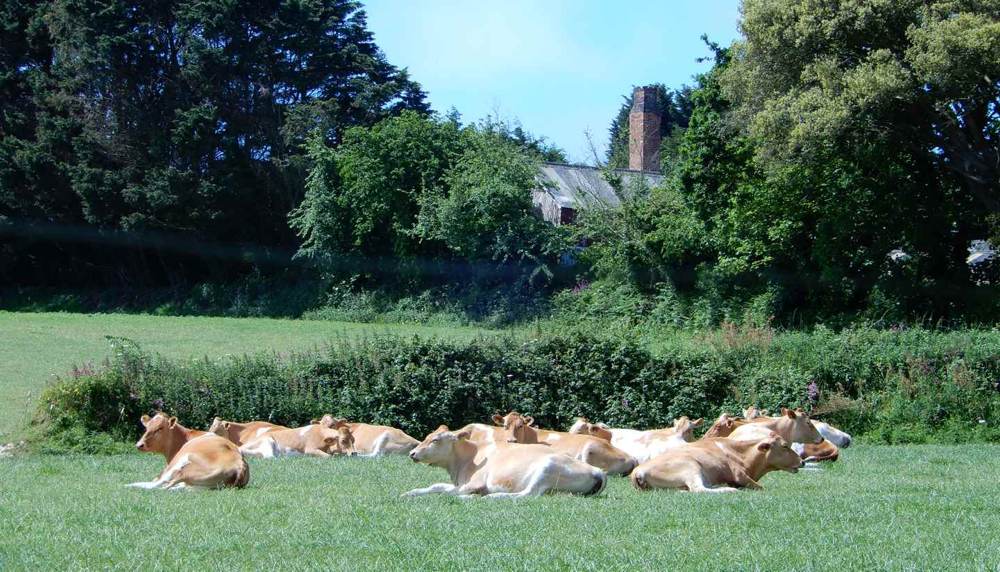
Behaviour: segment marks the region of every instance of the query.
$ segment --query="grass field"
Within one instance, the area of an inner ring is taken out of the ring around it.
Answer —
[[[554,496],[517,501],[461,500],[441,497],[398,499],[400,492],[446,479],[446,473],[404,459],[307,459],[251,460],[251,483],[245,490],[193,493],[125,489],[123,483],[152,478],[162,467],[162,457],[150,454],[107,457],[24,457],[0,461],[0,569],[285,569],[680,570],[786,569],[805,570],[995,570],[1000,564],[1000,479],[1000,446],[914,447],[858,446],[823,471],[767,475],[763,491],[721,495],[634,491],[626,479],[613,478],[604,494],[589,498]]]
[[[413,334],[453,338],[470,338],[488,332],[482,329],[399,325],[380,325],[334,322],[239,318],[187,317],[165,317],[117,314],[99,315],[56,313],[22,313],[0,312],[0,444],[14,438],[27,421],[40,391],[54,376],[66,374],[73,365],[88,362],[98,363],[108,352],[107,335],[131,338],[151,350],[173,357],[217,356],[269,350],[281,351],[298,350],[319,346],[339,337],[357,337],[377,332],[408,336]]]
[[[125,489],[125,483],[153,478],[163,467],[162,457],[149,454],[95,457],[26,455],[0,459],[0,570],[45,569],[217,569],[646,570],[790,569],[1000,570],[1000,445],[882,447],[859,445],[844,451],[840,461],[819,472],[768,475],[763,481],[765,491],[718,495],[634,491],[625,479],[613,478],[604,494],[590,498],[556,496],[518,501],[464,501],[440,497],[399,499],[400,492],[447,479],[444,471],[412,463],[407,459],[251,460],[251,483],[245,490],[187,493]],[[340,336],[357,336],[376,331],[464,338],[483,334],[482,330],[249,319],[151,317],[147,316],[0,313],[0,433],[15,434],[33,407],[38,391],[52,375],[67,372],[74,362],[99,361],[108,351],[103,335],[128,336],[154,351],[177,357],[310,348]]]

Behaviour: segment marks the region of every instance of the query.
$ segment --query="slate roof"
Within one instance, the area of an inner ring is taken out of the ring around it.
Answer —
[[[620,200],[600,169],[586,166],[578,166],[555,163],[543,163],[540,169],[539,178],[540,187],[562,208],[578,209],[585,206],[603,206],[616,207],[620,206]],[[662,183],[663,175],[655,173],[626,170],[615,170],[615,174],[622,177],[622,188],[628,190],[634,177],[643,176],[650,187]]]

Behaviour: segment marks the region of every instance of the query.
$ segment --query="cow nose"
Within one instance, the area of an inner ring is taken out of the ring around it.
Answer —
[[[850,446],[852,442],[851,438],[847,438],[844,443],[842,447],[846,448]]]
[[[412,460],[416,461],[416,452],[414,451],[410,451],[409,456]]]
[[[141,441],[140,441],[135,444],[135,445],[138,450],[142,450],[144,446],[143,442]]]

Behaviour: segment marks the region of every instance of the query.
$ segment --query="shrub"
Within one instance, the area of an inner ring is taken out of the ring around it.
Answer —
[[[867,329],[781,333],[766,327],[740,328],[733,326],[714,334],[690,338],[687,343],[664,344],[655,354],[634,339],[572,332],[538,339],[484,338],[463,342],[416,338],[374,337],[289,356],[264,353],[219,359],[169,360],[146,352],[127,340],[112,339],[113,356],[97,371],[86,368],[50,386],[43,394],[35,423],[43,444],[85,451],[109,449],[111,442],[131,441],[139,431],[138,416],[157,409],[172,412],[193,428],[206,426],[215,415],[237,420],[261,419],[296,426],[324,413],[397,426],[419,437],[443,423],[453,427],[486,420],[495,412],[515,409],[532,414],[542,427],[562,428],[579,414],[615,425],[641,428],[663,426],[679,415],[710,418],[752,404],[771,409],[802,406],[848,431],[880,442],[1000,441],[1000,336],[995,332],[880,331]]]

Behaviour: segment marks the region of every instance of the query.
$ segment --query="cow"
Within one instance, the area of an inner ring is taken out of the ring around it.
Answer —
[[[603,424],[592,424],[585,418],[578,418],[568,432],[576,434],[587,434],[610,441],[612,445],[630,455],[640,464],[671,448],[677,447],[693,440],[693,430],[702,424],[703,420],[699,418],[692,422],[686,415],[674,420],[673,426],[668,428],[644,431],[629,429],[610,428]]]
[[[719,417],[702,437],[702,439],[719,438],[727,437],[737,428],[750,422],[743,418],[733,417],[723,412]]]
[[[762,439],[741,441],[725,438],[717,438],[702,440],[673,449],[637,467],[630,476],[632,484],[639,490],[645,490],[661,488],[716,493],[736,491],[740,488],[760,489],[759,481],[764,474],[776,470],[782,470],[794,473],[805,463],[785,440],[774,433]]]
[[[241,423],[222,420],[221,418],[215,417],[208,431],[228,439],[238,446],[245,444],[265,433],[272,431],[288,429],[288,427],[283,426],[261,421],[254,421],[246,423]]]
[[[804,461],[808,463],[828,461],[832,462],[837,460],[839,456],[839,448],[834,444],[825,438],[820,444],[814,444],[792,443],[792,449],[797,452]]]
[[[606,474],[601,470],[544,445],[473,442],[468,431],[451,432],[446,425],[442,425],[408,454],[412,460],[448,470],[451,483],[440,483],[406,492],[401,496],[418,496],[432,494],[447,494],[465,497],[480,496],[487,498],[517,498],[542,495],[548,492],[565,492],[584,495],[594,495],[600,493],[606,485]]]
[[[828,441],[837,447],[842,448],[846,448],[850,446],[852,442],[852,437],[847,433],[827,423],[813,419],[812,422],[821,435]]]
[[[144,433],[136,444],[138,451],[160,453],[166,458],[167,464],[156,480],[148,482],[138,482],[127,485],[134,488],[182,490],[213,489],[227,487],[244,488],[249,481],[249,467],[235,444],[215,434],[186,428],[179,424],[177,418],[158,413],[152,417],[142,415],[141,421],[145,429]]]
[[[421,442],[399,429],[388,426],[351,422],[325,414],[322,418],[313,422],[333,429],[339,423],[345,424],[350,430],[354,438],[354,446],[359,456],[374,457],[385,455],[406,455]]]
[[[503,416],[497,414],[493,416],[493,421],[504,428],[508,442],[526,444],[547,444],[555,451],[563,452],[579,460],[599,468],[611,474],[627,475],[638,463],[628,454],[615,447],[608,441],[592,436],[544,430],[532,427],[534,421],[532,417],[525,417],[515,411]]]
[[[735,428],[727,438],[735,440],[758,440],[767,437],[771,432],[775,432],[788,442],[818,444],[823,441],[823,437],[812,423],[807,415],[800,410],[793,410],[782,408],[780,416],[756,418],[750,422]]]
[[[356,451],[353,435],[348,427],[342,424],[335,429],[316,424],[310,424],[296,429],[285,429],[267,432],[240,447],[240,451],[245,455],[264,458],[272,458],[282,456],[306,455],[320,457],[329,457],[340,454],[345,455],[354,455]]]

